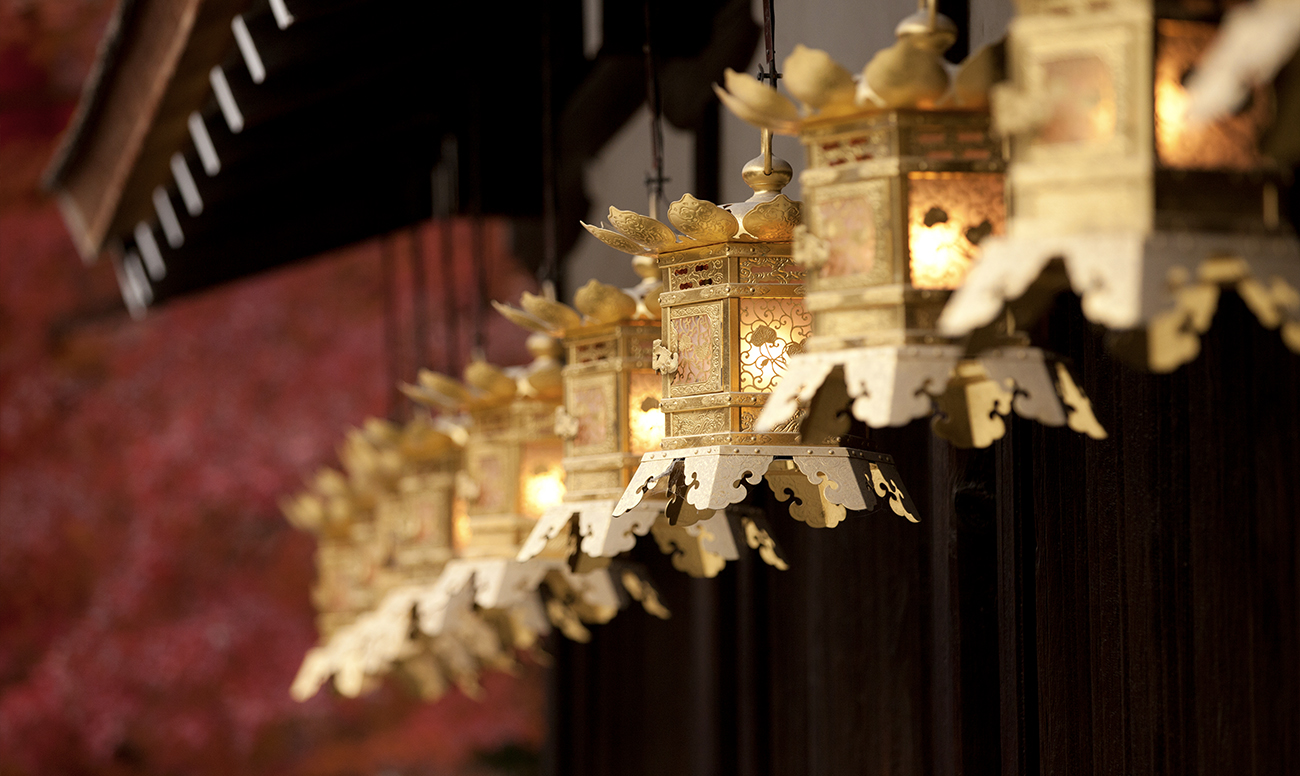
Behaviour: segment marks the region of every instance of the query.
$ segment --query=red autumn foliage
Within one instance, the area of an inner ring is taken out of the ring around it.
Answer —
[[[125,316],[108,263],[82,265],[52,204],[38,192],[38,178],[74,105],[110,8],[105,0],[0,1],[0,774],[321,774],[490,772],[478,752],[539,746],[543,723],[540,673],[487,676],[481,701],[454,693],[437,704],[423,704],[392,685],[354,701],[323,694],[297,705],[286,692],[303,654],[316,640],[308,592],[313,576],[313,539],[289,528],[275,505],[318,466],[331,463],[343,429],[387,410],[383,288],[377,240],[165,306],[138,323]],[[505,225],[490,224],[488,241],[495,297],[513,300],[530,282],[507,255]],[[504,363],[523,361],[522,334],[492,323],[493,358]],[[457,275],[471,288],[468,248],[458,248]],[[427,255],[436,256],[439,243],[428,225],[419,232]],[[473,315],[473,294],[461,294],[462,316]],[[409,243],[393,238],[399,256]]]

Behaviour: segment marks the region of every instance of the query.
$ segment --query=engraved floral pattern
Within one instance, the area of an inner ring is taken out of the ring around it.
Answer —
[[[671,205],[668,210],[668,218],[681,232],[695,239],[706,242],[718,242],[732,238],[740,228],[734,215],[712,203],[697,199],[688,193],[679,200]]]
[[[745,298],[740,301],[740,334],[741,338],[740,357],[740,387],[742,391],[769,392],[776,386],[788,367],[789,357],[802,351],[804,341],[811,333],[811,318],[806,311],[802,299],[779,299]]]
[[[727,431],[727,425],[728,415],[726,410],[705,410],[703,411],[675,413],[672,417],[672,432],[674,436],[695,436],[720,433]]]
[[[740,260],[740,278],[743,283],[773,283],[790,284],[804,282],[804,271],[789,258],[775,257],[757,257]]]
[[[721,258],[676,265],[668,268],[669,286],[671,291],[685,290],[717,284],[726,283],[726,277]]]
[[[679,359],[672,381],[673,386],[698,384],[707,381],[711,376],[713,357],[713,333],[708,314],[697,314],[679,317],[674,317],[672,321],[676,342],[676,348]]]
[[[570,363],[586,363],[614,357],[617,353],[615,340],[611,339],[582,342],[572,345]]]
[[[744,216],[743,225],[747,233],[760,240],[791,240],[794,230],[801,222],[801,203],[793,201],[783,195],[779,195],[773,200],[756,205]]]

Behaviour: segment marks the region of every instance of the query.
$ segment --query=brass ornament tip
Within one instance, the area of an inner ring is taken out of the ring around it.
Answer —
[[[659,275],[659,271],[656,259],[648,256],[639,255],[633,257],[632,264],[633,269],[637,276],[645,280],[654,279],[658,279]]]
[[[956,41],[958,34],[957,25],[946,15],[935,13],[932,26],[929,10],[919,10],[900,21],[895,30],[896,37],[902,39],[906,36],[916,36],[912,39],[919,46],[941,53],[947,51]]]
[[[771,156],[771,173],[765,172],[765,156],[761,154],[745,164],[742,170],[742,177],[746,184],[757,193],[769,192],[778,193],[793,179],[793,169],[789,162],[775,156]]]
[[[563,354],[563,347],[560,340],[542,333],[533,333],[527,339],[525,344],[529,353],[536,358],[546,357],[557,358]]]

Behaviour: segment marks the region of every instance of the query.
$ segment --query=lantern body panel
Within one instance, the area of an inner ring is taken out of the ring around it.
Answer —
[[[1010,180],[1016,206],[1010,229],[1013,235],[1039,236],[1100,230],[1148,233],[1158,230],[1265,232],[1278,230],[1277,186],[1280,172],[1255,149],[1273,110],[1267,91],[1260,89],[1241,113],[1198,129],[1187,126],[1183,114],[1188,98],[1182,83],[1218,29],[1214,21],[1162,18],[1151,6],[1133,5],[1094,11],[1079,9],[1068,15],[1023,15],[1012,21],[1008,60],[1014,98],[994,102],[1000,121],[1012,131]],[[1047,115],[1018,127],[1016,113],[1035,102],[1049,105]]]
[[[666,382],[664,395],[669,398],[715,393],[731,382],[732,369],[728,354],[726,333],[730,327],[729,305],[725,300],[682,305],[664,313],[664,340],[668,347],[678,354],[677,370]]]
[[[936,173],[914,172],[909,174],[906,183],[908,191],[908,235],[911,281],[914,287],[932,289],[952,289],[960,286],[978,253],[977,245],[985,237],[1005,231],[1006,216],[1003,175],[998,173]]]
[[[974,259],[978,242],[1005,229],[1001,148],[990,133],[988,115],[973,111],[894,110],[865,112],[806,124],[801,136],[810,166],[802,175],[811,240],[796,242],[800,262],[818,269],[809,276],[807,306],[813,317],[813,333],[807,349],[817,351],[877,345],[929,344],[936,341],[935,324],[949,289],[960,284]]]
[[[317,625],[320,633],[324,638],[354,620],[357,616],[371,608],[378,599],[379,591],[375,583],[382,561],[382,551],[377,540],[376,527],[372,521],[352,523],[344,537],[320,537],[316,555],[317,579],[312,591],[312,601],[318,612]]]
[[[564,443],[564,465],[567,481],[567,501],[616,498],[622,492],[643,448],[662,437],[662,420],[656,430],[653,417],[658,413],[659,380],[651,368],[652,344],[659,334],[658,321],[629,320],[614,324],[589,325],[566,331],[565,342],[570,360],[563,373],[565,413],[577,423]],[[647,409],[646,399],[653,400]]]
[[[534,399],[518,399],[504,405],[471,410],[471,428],[465,451],[466,472],[473,487],[465,503],[469,538],[461,553],[467,557],[510,557],[515,553],[535,522],[545,510],[562,499],[564,491],[561,461],[562,447],[554,432],[555,402]]]
[[[650,368],[637,368],[629,372],[628,414],[629,418],[629,452],[637,457],[649,451],[659,449],[664,435],[664,416],[660,405],[662,391],[660,377]]]
[[[677,357],[675,369],[663,377],[665,432],[662,448],[668,450],[719,444],[798,444],[796,427],[779,433],[759,434],[754,431],[754,418],[811,331],[811,322],[804,305],[803,271],[792,259],[792,244],[788,241],[758,243],[736,240],[659,253],[658,260],[666,290],[659,299],[663,312],[663,346]]]

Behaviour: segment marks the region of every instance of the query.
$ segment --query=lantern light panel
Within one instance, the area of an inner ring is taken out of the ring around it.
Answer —
[[[1005,237],[990,240],[980,264],[943,314],[941,329],[957,336],[995,319],[1006,303],[1027,294],[1049,262],[1060,260],[1088,318],[1123,334],[1113,339],[1121,354],[1156,372],[1170,371],[1198,355],[1200,334],[1209,327],[1221,288],[1234,288],[1267,328],[1280,328],[1286,345],[1300,353],[1300,247],[1279,203],[1290,175],[1258,150],[1274,116],[1272,90],[1261,84],[1248,91],[1237,111],[1206,123],[1188,120],[1189,83],[1218,74],[1197,71],[1218,33],[1221,5],[1161,2],[1100,5],[1038,0],[1021,3],[1008,35],[1009,81],[994,93],[993,116],[1000,131],[1010,139],[1010,188],[1014,205]]]

